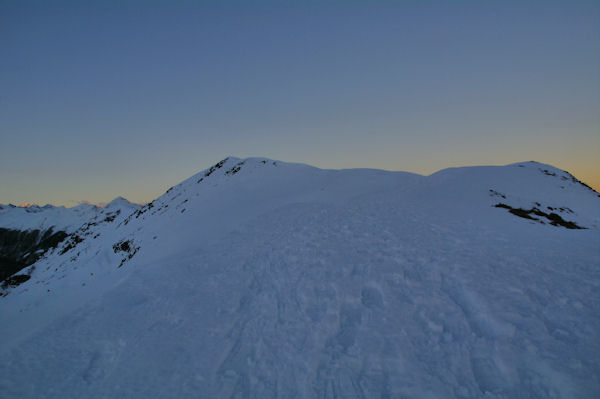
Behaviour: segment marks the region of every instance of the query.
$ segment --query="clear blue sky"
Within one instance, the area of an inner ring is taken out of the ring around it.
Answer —
[[[532,159],[566,169],[596,188],[600,188],[600,1],[370,1],[281,2],[153,1],[0,1],[0,203],[46,202],[71,206],[83,200],[102,203],[120,194],[135,202],[148,202],[171,186],[227,156],[260,156],[330,168],[371,167],[428,174],[449,166],[508,163]]]

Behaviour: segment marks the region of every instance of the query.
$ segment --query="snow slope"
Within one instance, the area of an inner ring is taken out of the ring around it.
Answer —
[[[5,290],[0,298],[0,397],[45,398],[83,397],[172,398],[198,397],[441,398],[591,398],[600,396],[600,197],[567,173],[543,164],[530,162],[498,167],[472,167],[443,170],[430,176],[372,170],[327,170],[270,160],[229,158],[185,181],[133,214],[87,224],[73,234],[79,238],[65,242],[26,271],[32,277],[20,286]]]
[[[42,207],[35,205],[24,207],[17,207],[13,205],[0,205],[0,280],[2,286],[20,284],[28,277],[20,275],[14,278],[10,277],[26,267],[33,264],[48,251],[85,224],[90,223],[95,224],[103,220],[126,216],[142,206],[130,203],[123,198],[118,197],[102,208],[88,204],[82,204],[72,208],[58,207],[47,205]]]

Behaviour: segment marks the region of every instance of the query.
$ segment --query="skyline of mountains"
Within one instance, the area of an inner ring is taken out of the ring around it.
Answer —
[[[51,207],[67,208],[67,209],[76,207],[89,205],[101,208],[105,207],[109,204],[119,200],[124,200],[132,204],[139,205],[143,205],[148,202],[132,202],[128,200],[121,195],[118,195],[110,201],[102,202],[94,202],[87,200],[79,200],[76,204],[71,206],[54,204],[50,203],[43,204],[36,202],[25,202],[16,204],[12,203],[0,203],[0,210],[11,208],[25,208],[34,211]],[[433,175],[442,171],[462,167],[458,166],[456,167],[449,167],[441,169],[428,175],[414,172],[383,169],[377,169],[393,172],[401,172],[410,173],[423,176],[428,176]],[[542,165],[550,165],[535,161],[524,161],[522,162],[515,162],[503,165],[484,165],[462,166],[463,167],[492,166],[506,166],[516,164],[522,164],[530,162]],[[577,179],[570,173],[552,166],[551,167],[564,172],[579,182],[595,191],[598,191],[585,182]],[[377,168],[362,167],[364,168],[350,168],[353,169],[375,169]],[[346,169],[323,169],[326,170],[348,170]],[[237,157],[230,156],[226,158],[233,158],[238,159]]]
[[[428,176],[370,169],[326,170],[262,158],[239,159],[230,157],[172,187],[152,202],[139,207],[122,200],[85,220],[78,228],[69,227],[63,240],[9,279],[0,291],[0,392],[1,397],[318,397],[322,398],[417,397],[493,398],[592,397],[600,394],[599,360],[600,302],[600,195],[565,171],[533,161],[499,166],[449,168]],[[17,208],[21,216],[41,218],[55,208],[29,213]],[[0,212],[0,228],[7,224],[6,210]],[[52,228],[51,217],[42,226]]]

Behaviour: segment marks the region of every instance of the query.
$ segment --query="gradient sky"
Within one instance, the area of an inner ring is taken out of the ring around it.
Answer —
[[[105,202],[120,194],[137,203],[151,201],[171,186],[229,155],[240,157],[260,156],[330,168],[370,167],[427,174],[450,166],[509,163],[534,159],[567,170],[594,187],[600,189],[600,2],[596,1],[314,1],[242,2],[222,1],[39,1],[0,1],[0,203],[36,202],[72,206],[81,201]]]

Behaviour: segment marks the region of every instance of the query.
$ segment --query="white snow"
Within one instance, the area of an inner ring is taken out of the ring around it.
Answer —
[[[499,167],[450,168],[427,177],[408,173],[371,170],[327,170],[259,158],[245,159],[229,158],[220,165],[197,174],[133,214],[120,213],[113,221],[99,218],[74,233],[84,240],[65,252],[68,241],[34,265],[29,282],[6,290],[0,301],[0,398],[120,397],[135,398],[229,397],[372,398],[600,398],[600,197],[555,167],[530,162]],[[513,215],[495,204],[554,213],[586,229],[570,229],[551,225],[549,219],[530,220]]]
[[[83,203],[70,208],[59,206],[46,205],[42,207],[35,205],[27,207],[23,207],[10,205],[0,205],[0,228],[20,230],[38,230],[42,231],[52,228],[56,231],[64,231],[70,233],[76,230],[86,222],[94,220],[111,211],[115,211],[119,209],[129,213],[136,209],[139,209],[140,205],[131,203],[122,197],[117,197],[103,208],[95,205]]]

